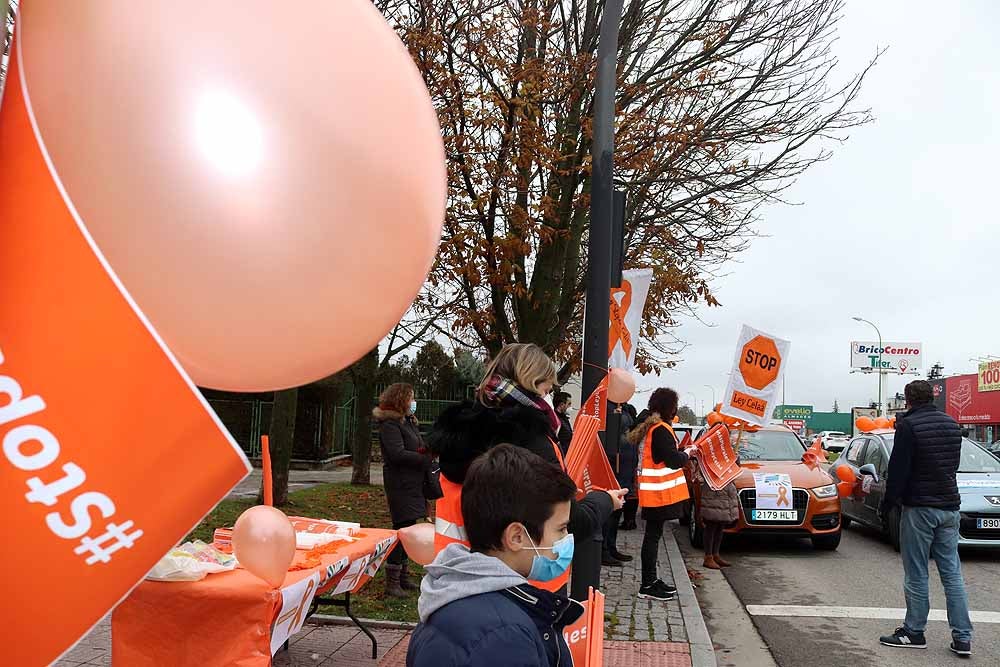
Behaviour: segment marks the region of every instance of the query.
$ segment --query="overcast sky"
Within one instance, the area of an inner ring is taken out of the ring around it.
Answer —
[[[1000,288],[996,269],[1000,247],[996,194],[1000,188],[1000,39],[1000,3],[993,0],[849,0],[835,49],[842,63],[842,75],[861,68],[880,46],[889,47],[863,87],[860,103],[873,109],[875,122],[856,130],[828,162],[813,167],[786,195],[803,205],[765,209],[760,227],[763,234],[714,287],[723,308],[701,309],[700,315],[709,325],[686,319],[677,333],[690,344],[677,368],[639,381],[640,388],[666,384],[677,389],[687,404],[692,390],[709,407],[712,384],[719,399],[724,389],[742,322],[792,341],[786,380],[788,404],[813,404],[818,411],[829,411],[836,398],[842,410],[876,400],[877,376],[849,373],[849,341],[875,339],[873,329],[850,318],[856,315],[875,321],[887,341],[924,343],[924,366],[940,361],[948,374],[975,371],[969,357],[1000,353]],[[887,394],[902,390],[904,379],[889,375]]]

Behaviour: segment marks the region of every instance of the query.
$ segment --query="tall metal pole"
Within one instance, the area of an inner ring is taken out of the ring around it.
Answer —
[[[858,317],[852,317],[856,321],[866,323],[874,328],[878,336],[879,354],[878,385],[878,393],[877,416],[883,416],[882,402],[883,388],[883,379],[884,373],[881,366],[882,362],[882,356],[883,344],[881,334],[879,328],[871,321]]]
[[[602,14],[599,38],[593,124],[591,192],[591,209],[588,252],[586,310],[584,326],[582,396],[590,397],[607,372],[610,309],[609,304],[611,281],[611,242],[614,206],[613,183],[614,119],[615,114],[617,41],[624,0],[606,0]],[[591,539],[578,540],[573,561],[573,573],[570,595],[578,601],[587,599],[589,586],[599,590],[600,579],[602,535],[600,531]]]
[[[717,404],[716,401],[716,396],[715,391],[713,386],[706,384],[705,387],[710,389],[711,391],[712,397],[712,401],[713,411],[715,408],[713,407]]]

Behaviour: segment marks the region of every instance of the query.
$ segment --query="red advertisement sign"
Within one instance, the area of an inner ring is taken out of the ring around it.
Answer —
[[[979,392],[979,379],[976,373],[948,378],[945,381],[946,396],[945,411],[961,424],[985,424],[1000,423],[1000,392]]]
[[[710,487],[715,490],[721,490],[740,475],[742,471],[736,460],[736,455],[731,446],[729,428],[723,424],[717,424],[695,442],[697,458],[703,474]]]

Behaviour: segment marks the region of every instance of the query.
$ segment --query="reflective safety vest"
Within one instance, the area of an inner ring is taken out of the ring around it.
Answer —
[[[462,485],[450,481],[442,473],[440,480],[443,496],[436,501],[435,512],[435,536],[434,545],[436,554],[452,543],[461,543],[470,546],[465,528],[461,510],[461,497]],[[528,581],[532,586],[553,592],[558,591],[567,585],[569,578],[569,569],[557,579],[547,582]],[[564,461],[557,443],[552,444],[561,467],[565,469]]]
[[[654,433],[657,428],[665,428],[674,436],[674,431],[670,425],[664,422],[660,422],[651,427],[646,434],[644,442],[641,467],[638,476],[638,487],[639,503],[641,507],[660,507],[674,504],[690,498],[686,480],[683,470],[670,468],[665,464],[654,462],[652,454],[652,441]]]

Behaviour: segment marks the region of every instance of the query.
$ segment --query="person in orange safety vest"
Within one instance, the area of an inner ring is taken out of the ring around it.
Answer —
[[[657,575],[658,546],[661,540],[665,521],[682,516],[684,503],[689,497],[688,488],[683,469],[688,460],[688,454],[678,449],[678,441],[671,426],[678,409],[678,394],[671,388],[658,388],[650,397],[647,410],[639,415],[639,425],[629,433],[628,440],[640,448],[637,476],[639,502],[646,525],[641,550],[642,581],[638,596],[643,599],[670,600],[676,596],[676,588],[660,580]]]

